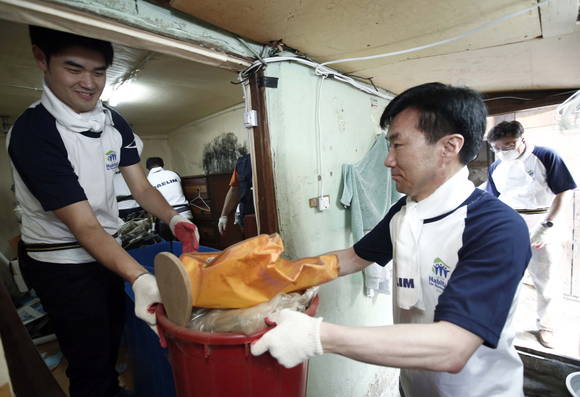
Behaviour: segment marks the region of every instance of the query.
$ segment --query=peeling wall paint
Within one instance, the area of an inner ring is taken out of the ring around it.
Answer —
[[[243,105],[238,105],[231,108],[188,124],[170,132],[168,138],[168,145],[171,149],[174,170],[181,175],[197,175],[204,174],[204,150],[207,145],[228,134],[232,134],[235,139],[235,147],[226,158],[231,158],[243,152],[243,147],[248,147],[248,131],[243,124]],[[235,164],[235,159],[233,165],[226,172],[231,172]],[[233,139],[230,135],[230,148]]]
[[[204,146],[203,155],[203,166],[205,174],[208,175],[232,172],[236,165],[237,159],[248,153],[247,147],[238,143],[238,140],[236,136],[232,131],[218,136]]]
[[[311,69],[295,64],[281,63],[268,65],[265,75],[279,78],[278,89],[266,89],[268,122],[270,131],[280,230],[285,246],[285,255],[291,258],[304,257],[350,247],[353,243],[350,228],[350,215],[339,202],[342,185],[341,165],[345,163],[354,163],[364,157],[378,133],[380,116],[387,101],[372,97],[344,84],[331,80],[325,81],[320,98],[320,129],[322,153],[324,193],[330,195],[331,207],[322,213],[308,206],[308,198],[318,196],[318,185],[316,168],[315,111],[317,79]],[[346,396],[353,397],[398,396],[397,382],[399,370],[360,363],[337,355],[324,355],[311,358],[308,382],[308,397],[327,397]],[[338,279],[320,287],[321,303],[319,313],[326,321],[353,326],[368,326],[392,324],[392,298],[383,294],[372,298],[364,296],[362,275],[360,273]]]

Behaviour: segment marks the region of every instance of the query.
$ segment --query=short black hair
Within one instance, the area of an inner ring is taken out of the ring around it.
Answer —
[[[493,142],[499,139],[507,137],[520,138],[524,133],[524,129],[521,123],[515,120],[511,121],[503,121],[495,126],[488,132],[487,137],[488,142]]]
[[[146,168],[149,170],[156,167],[162,167],[164,166],[164,162],[162,158],[158,157],[151,157],[146,160]]]
[[[82,36],[74,34],[37,26],[29,25],[29,32],[31,43],[39,47],[45,55],[48,61],[52,55],[56,55],[71,47],[77,46],[94,50],[102,54],[105,59],[107,68],[112,64],[113,60],[114,52],[111,42]]]
[[[398,114],[408,108],[413,108],[419,112],[419,120],[417,128],[421,130],[425,135],[427,142],[433,144],[446,135],[458,133],[464,137],[464,144],[459,154],[460,161],[465,165],[477,157],[485,133],[487,112],[483,99],[479,93],[466,87],[455,87],[436,82],[432,82],[413,87],[396,96],[387,106],[380,119],[381,128],[387,128]]]

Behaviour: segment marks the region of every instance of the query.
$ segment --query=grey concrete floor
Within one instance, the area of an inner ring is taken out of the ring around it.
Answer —
[[[580,360],[580,301],[565,297],[561,300],[559,322],[555,334],[556,338],[555,349],[550,349],[546,348],[539,343],[536,337],[536,289],[531,285],[524,283],[520,292],[520,301],[515,316],[514,322],[517,332],[515,344],[521,346],[536,350]]]

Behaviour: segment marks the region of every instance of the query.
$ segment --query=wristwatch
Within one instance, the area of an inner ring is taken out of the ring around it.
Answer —
[[[554,226],[554,223],[551,221],[544,221],[543,223],[542,221],[542,226],[548,228],[550,228]]]

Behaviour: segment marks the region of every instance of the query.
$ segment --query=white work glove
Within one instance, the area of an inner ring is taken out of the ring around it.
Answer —
[[[156,319],[153,306],[155,304],[161,302],[160,294],[159,291],[155,276],[149,273],[143,273],[134,280],[132,287],[135,298],[135,315],[139,318],[146,322],[155,333],[158,334],[156,323]]]
[[[265,334],[261,338],[251,345],[251,353],[255,356],[260,355],[268,351],[283,367],[290,368],[296,366],[311,357],[323,353],[320,337],[320,325],[323,318],[314,318],[302,313],[288,309],[284,309],[271,317],[270,320],[276,323],[276,327]]]
[[[218,221],[218,230],[221,235],[223,235],[227,226],[228,217],[226,216],[220,216],[219,220]]]
[[[172,217],[169,224],[171,230],[173,234],[182,244],[182,252],[184,253],[196,251],[199,249],[199,240],[200,236],[196,225],[182,215],[177,214]]]
[[[541,248],[545,246],[549,237],[552,227],[547,227],[542,224],[538,224],[534,229],[531,235],[530,241],[532,248]]]

